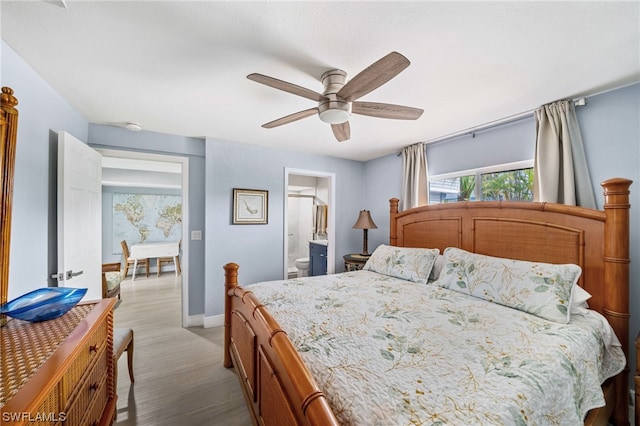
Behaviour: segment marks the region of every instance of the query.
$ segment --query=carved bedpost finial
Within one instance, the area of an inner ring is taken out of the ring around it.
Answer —
[[[389,200],[390,206],[390,213],[398,213],[399,198],[392,198]]]
[[[238,286],[238,279],[237,281],[239,265],[235,263],[228,263],[224,265],[225,275],[225,292],[224,331],[224,360],[223,365],[230,369],[233,365],[229,351],[230,347],[231,329],[231,299],[233,297],[233,289]]]
[[[0,101],[3,107],[7,107],[12,109],[18,105],[18,101],[16,97],[12,95],[14,94],[14,92],[12,88],[6,87],[2,87],[2,93],[0,96]]]
[[[239,265],[235,263],[228,263],[224,265],[225,275],[225,287],[235,287],[238,285],[238,281],[237,281]]]

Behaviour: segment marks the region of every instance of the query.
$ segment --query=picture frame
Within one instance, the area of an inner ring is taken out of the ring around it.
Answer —
[[[233,188],[233,215],[232,224],[238,225],[241,224],[268,224],[268,190],[262,190]]]

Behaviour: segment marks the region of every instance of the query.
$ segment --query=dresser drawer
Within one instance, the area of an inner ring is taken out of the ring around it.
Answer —
[[[37,411],[29,416],[30,420],[28,423],[29,426],[48,426],[55,423],[57,421],[64,419],[64,415],[61,411],[59,403],[59,396],[56,390],[55,390],[50,393],[37,410]]]
[[[103,379],[101,382],[101,387],[98,389],[97,394],[92,404],[87,411],[87,413],[82,423],[83,425],[94,426],[99,425],[104,412],[104,408],[106,405],[108,400],[107,377],[106,372]]]
[[[66,421],[62,424],[67,425],[78,425],[87,423],[82,421],[84,417],[88,416],[101,393],[106,393],[106,383],[108,363],[108,358],[105,350],[100,352],[100,357],[88,373],[86,379],[81,386],[66,410]],[[100,409],[104,409],[104,404],[102,404]]]
[[[86,372],[87,369],[99,354],[103,352],[107,344],[108,327],[106,321],[100,324],[95,332],[82,347],[80,351],[73,361],[71,365],[64,375],[61,382],[61,398],[60,403],[61,407],[67,406],[78,383]]]

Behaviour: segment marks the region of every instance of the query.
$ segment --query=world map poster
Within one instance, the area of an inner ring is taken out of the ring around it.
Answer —
[[[171,195],[136,194],[113,193],[113,240],[112,244],[113,254],[122,254],[121,241],[125,240],[129,246],[137,243],[178,241],[181,239],[182,201],[182,196]]]

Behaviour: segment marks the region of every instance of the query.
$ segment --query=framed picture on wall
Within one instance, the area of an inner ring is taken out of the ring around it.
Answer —
[[[268,224],[268,191],[264,190],[243,189],[233,188],[233,224]]]

